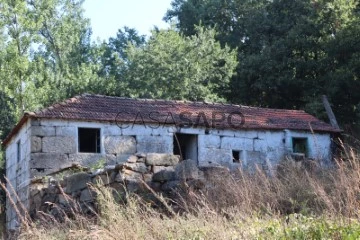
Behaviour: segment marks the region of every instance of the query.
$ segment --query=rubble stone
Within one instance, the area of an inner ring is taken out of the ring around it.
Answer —
[[[87,184],[91,182],[91,178],[90,174],[81,172],[82,173],[77,173],[73,175],[68,177],[67,180],[66,193],[72,193],[76,191],[81,190],[87,187]]]
[[[148,169],[146,165],[144,164],[146,163],[126,163],[124,166],[124,167],[133,171],[141,173],[144,173],[148,172]]]
[[[145,163],[145,158],[141,157],[142,158],[138,158],[137,161],[137,162],[141,163]]]
[[[146,157],[146,163],[147,165],[162,166],[171,166],[175,165],[179,162],[180,158],[180,156],[168,154],[162,154],[152,153],[148,153]]]
[[[183,161],[182,161],[178,164],[175,166],[175,170],[176,178],[179,179],[185,179],[183,180],[190,179],[194,179],[199,177],[199,171],[196,162],[192,160],[185,160]]]
[[[171,180],[173,181],[168,181],[161,186],[161,190],[165,192],[169,192],[175,190],[176,190],[176,188],[180,186],[180,181],[176,180]]]
[[[121,172],[123,173],[123,177],[127,180],[137,179],[141,179],[143,178],[141,173],[136,172],[128,169],[125,169]]]
[[[165,170],[168,171],[174,171],[174,166],[152,166],[152,172],[155,173]]]
[[[114,181],[115,182],[123,182],[124,180],[124,178],[122,174],[120,173],[118,173],[115,178]]]
[[[175,172],[173,171],[163,170],[159,172],[158,172],[153,175],[153,179],[152,180],[156,182],[161,182],[174,180],[175,178]]]
[[[129,163],[136,163],[138,159],[136,156],[132,155],[127,159],[128,164]]]
[[[99,175],[93,178],[92,182],[95,184],[107,185],[113,182],[114,180],[110,178],[112,177],[107,174],[102,174],[100,175]]]
[[[117,163],[124,163],[128,162],[129,158],[133,155],[131,154],[121,154],[117,156]]]
[[[128,180],[126,183],[126,188],[128,192],[138,192],[142,190],[143,189],[142,184],[141,182],[134,180]]]
[[[47,181],[47,186],[43,182],[34,181],[29,193],[31,213],[36,214],[37,211],[45,211],[50,214],[54,214],[54,218],[61,217],[63,213],[70,213],[69,209],[76,206],[80,208],[83,213],[88,214],[93,214],[96,209],[96,193],[88,184],[96,182],[101,186],[105,186],[110,188],[116,202],[125,202],[127,193],[135,193],[146,198],[146,201],[153,203],[158,203],[158,199],[148,190],[149,186],[153,191],[168,194],[170,197],[175,191],[183,186],[188,186],[196,191],[205,187],[205,183],[202,177],[202,170],[198,169],[194,161],[188,160],[178,163],[179,159],[178,156],[172,157],[168,154],[149,154],[142,158],[145,162],[139,162],[137,157],[132,158],[130,157],[126,163],[102,167],[96,171],[75,173],[60,180],[56,178],[56,182],[52,181]],[[225,168],[207,168],[208,174],[225,171]],[[46,153],[48,159],[52,159],[53,153]],[[66,195],[63,195],[59,187],[59,182],[63,189]],[[95,155],[87,155],[91,159]],[[67,200],[67,195],[73,199]],[[94,209],[89,211],[89,206]],[[56,163],[58,167],[62,163]],[[187,185],[182,185],[184,181]],[[55,203],[50,204],[46,202]]]
[[[75,154],[70,154],[69,157],[69,161],[73,163],[76,163],[82,166],[89,166],[96,165],[100,160],[104,160],[102,161],[106,162],[105,158],[102,155],[94,153],[79,153]]]
[[[96,195],[95,192],[94,192],[89,189],[85,189],[83,190],[82,191],[80,197],[80,201],[84,202],[88,202],[93,201]]]

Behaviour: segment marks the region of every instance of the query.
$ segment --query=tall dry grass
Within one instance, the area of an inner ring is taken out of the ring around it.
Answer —
[[[311,171],[305,166],[292,161],[285,161],[278,166],[278,170],[275,176],[270,176],[258,168],[255,173],[250,173],[240,170],[234,175],[221,176],[213,177],[211,183],[213,187],[209,188],[200,195],[195,193],[192,194],[192,200],[186,199],[182,202],[186,207],[188,202],[200,202],[218,212],[230,207],[235,207],[246,214],[257,212],[267,214],[279,214],[281,215],[294,213],[311,214],[328,214],[334,216],[341,216],[355,218],[359,218],[360,200],[360,166],[359,159],[354,157],[348,161],[336,161],[335,166],[325,169],[319,167],[311,170]]]
[[[119,204],[115,199],[113,190],[97,186],[92,187],[97,192],[98,210],[92,217],[88,217],[81,213],[74,201],[72,214],[65,214],[61,222],[43,213],[43,218],[26,225],[19,234],[19,239],[265,239],[274,238],[279,239],[296,238],[300,239],[315,238],[342,239],[346,238],[353,239],[360,238],[360,158],[354,151],[348,150],[346,160],[335,160],[334,166],[324,169],[313,164],[302,164],[288,160],[281,163],[275,174],[271,175],[259,168],[250,173],[240,170],[233,174],[226,174],[212,175],[208,182],[207,187],[199,191],[185,185],[178,193],[177,197],[171,200],[154,193],[160,205],[154,206],[136,195],[127,194],[127,204]]]
[[[257,167],[254,173],[245,172],[240,169],[234,173],[226,175],[213,176],[210,180],[211,187],[202,192],[201,195],[194,193],[189,193],[182,203],[186,209],[190,209],[188,203],[195,202],[206,207],[211,209],[216,212],[221,212],[230,207],[231,209],[236,208],[245,214],[257,213],[275,215],[285,215],[293,213],[300,213],[308,215],[319,215],[324,214],[335,217],[339,216],[350,218],[360,219],[360,158],[351,148],[347,153],[346,160],[340,159],[334,159],[334,165],[325,168],[316,165],[315,161],[299,162],[285,160],[277,166],[277,170],[274,176],[271,176],[266,172]]]

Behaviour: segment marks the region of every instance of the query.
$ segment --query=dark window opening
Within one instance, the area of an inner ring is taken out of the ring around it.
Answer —
[[[18,164],[21,160],[21,143],[19,140],[17,143],[17,162]]]
[[[78,136],[79,152],[88,153],[100,153],[100,129],[92,128],[78,128]]]
[[[240,151],[233,150],[232,153],[233,164],[234,163],[240,163]]]
[[[185,160],[190,159],[196,161],[197,161],[198,150],[197,143],[197,135],[189,134],[184,134],[176,133],[178,134],[174,134],[174,150],[173,148],[174,155],[179,155],[181,156],[181,160]]]
[[[306,157],[308,152],[307,145],[307,138],[292,138],[293,152],[293,153],[297,153],[304,154]]]

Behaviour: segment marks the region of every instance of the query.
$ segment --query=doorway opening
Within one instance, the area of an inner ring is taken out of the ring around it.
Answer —
[[[177,133],[175,134],[174,135],[174,149],[173,151],[174,155],[180,155],[181,159],[181,160],[185,160],[189,159],[193,160],[197,162],[198,160],[198,142],[197,135],[191,134],[185,134]]]

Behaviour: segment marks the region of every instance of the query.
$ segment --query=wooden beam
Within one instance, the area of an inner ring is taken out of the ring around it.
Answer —
[[[326,95],[323,95],[322,98],[323,104],[326,110],[328,117],[330,121],[330,123],[334,128],[339,129],[340,129],[335,116],[333,112],[329,102]]]

